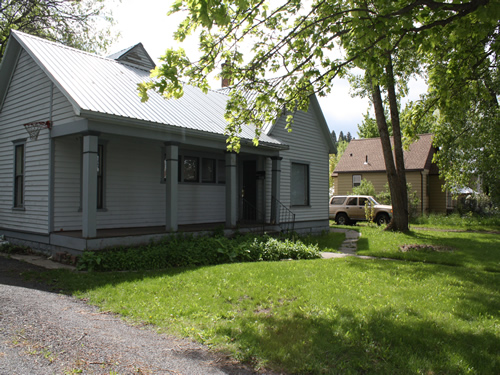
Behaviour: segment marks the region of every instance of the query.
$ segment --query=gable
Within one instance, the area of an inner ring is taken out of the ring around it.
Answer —
[[[335,169],[334,173],[353,172],[381,172],[386,170],[382,147],[380,138],[372,138],[368,139],[355,139],[350,142]],[[432,134],[424,134],[419,136],[419,139],[410,145],[409,149],[403,152],[404,156],[405,168],[407,171],[416,170],[431,170],[432,157],[435,151],[432,145]],[[394,142],[391,137],[391,144]]]
[[[149,71],[155,68],[156,66],[154,62],[141,43],[136,44],[136,45],[123,50],[109,56],[107,57],[109,58],[128,65]]]
[[[116,61],[55,43],[14,30],[8,44],[18,44],[27,52],[75,108],[76,115],[91,120],[124,124],[132,124],[137,127],[152,127],[160,131],[167,131],[185,135],[189,133],[199,137],[213,137],[223,142],[226,138],[225,132],[227,123],[224,117],[227,95],[212,90],[206,94],[196,87],[185,85],[183,98],[168,100],[156,92],[149,92],[149,100],[143,104],[138,94],[137,84],[150,79],[148,71],[130,66]],[[261,146],[276,149],[282,149],[287,147],[273,137],[263,134],[261,138]],[[243,143],[251,144],[255,131],[253,126],[244,126],[240,135]]]

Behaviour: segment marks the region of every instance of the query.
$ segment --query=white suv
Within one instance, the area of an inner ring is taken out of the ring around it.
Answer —
[[[373,214],[374,220],[378,225],[388,224],[392,216],[392,206],[388,205],[381,205],[371,196],[352,195],[350,196],[334,196],[330,199],[329,210],[329,216],[330,220],[335,220],[338,225],[345,225],[359,221],[367,221],[365,206],[367,204]]]

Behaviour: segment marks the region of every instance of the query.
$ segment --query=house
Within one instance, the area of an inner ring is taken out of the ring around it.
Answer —
[[[413,190],[419,199],[419,203],[417,208],[418,214],[434,212],[439,213],[446,213],[451,207],[451,198],[448,192],[443,191],[443,181],[440,177],[437,165],[431,161],[436,150],[432,144],[432,134],[422,134],[415,142],[411,144],[408,150],[404,150],[404,159],[407,183],[411,184]],[[333,173],[334,185],[336,194],[349,194],[354,186],[359,186],[363,178],[372,182],[377,193],[386,190],[387,178],[384,158],[380,138],[371,138],[369,139],[356,139],[351,141],[339,161]]]
[[[75,253],[118,245],[140,244],[178,231],[204,231],[223,226],[229,231],[250,229],[280,230],[283,224],[291,224],[296,232],[318,232],[328,228],[328,155],[334,150],[327,125],[315,96],[311,97],[309,111],[296,114],[294,129],[289,133],[285,128],[285,115],[263,131],[258,148],[253,145],[254,129],[248,125],[241,132],[241,149],[238,154],[226,152],[224,111],[228,95],[222,91],[210,91],[207,95],[195,87],[185,86],[185,95],[179,100],[167,100],[157,93],[150,93],[150,99],[143,104],[138,95],[137,84],[147,79],[154,63],[141,43],[106,58],[71,48],[17,31],[12,31],[0,70],[0,234],[10,241],[49,252],[64,250]]]

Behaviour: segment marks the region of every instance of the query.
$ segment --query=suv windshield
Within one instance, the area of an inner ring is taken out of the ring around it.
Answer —
[[[374,205],[380,205],[374,198],[370,197],[368,198],[372,203]]]

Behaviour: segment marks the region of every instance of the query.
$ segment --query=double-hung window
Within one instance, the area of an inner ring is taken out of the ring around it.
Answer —
[[[14,208],[24,208],[24,185],[25,163],[25,143],[14,144],[14,199],[13,204]]]
[[[361,175],[353,175],[352,178],[352,183],[353,187],[356,187],[361,185]]]
[[[300,163],[291,163],[291,206],[305,206],[309,205],[309,165]]]

